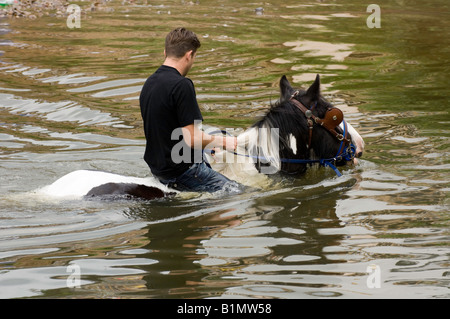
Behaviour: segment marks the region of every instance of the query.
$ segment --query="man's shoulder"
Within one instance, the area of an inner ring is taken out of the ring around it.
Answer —
[[[184,89],[193,89],[194,87],[193,81],[190,79],[186,77],[183,77],[177,81],[176,86],[178,86]]]

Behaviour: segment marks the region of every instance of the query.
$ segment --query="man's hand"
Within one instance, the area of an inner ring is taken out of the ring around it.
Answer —
[[[233,136],[227,136],[223,138],[223,149],[225,150],[234,152],[236,150],[237,146],[237,138]]]
[[[235,151],[237,146],[237,138],[233,136],[222,136],[210,135],[202,131],[196,126],[192,124],[182,128],[183,137],[187,145],[193,148],[197,147],[202,149],[207,148],[212,149],[218,147],[231,152]]]

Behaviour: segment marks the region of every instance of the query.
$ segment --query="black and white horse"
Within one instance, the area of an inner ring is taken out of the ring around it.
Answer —
[[[280,79],[281,96],[278,102],[271,107],[265,116],[244,132],[238,135],[238,147],[235,153],[223,152],[207,157],[213,168],[232,179],[249,186],[261,186],[271,174],[280,173],[295,176],[301,176],[311,164],[316,163],[320,165],[333,167],[353,162],[355,157],[360,157],[364,149],[364,141],[354,128],[343,120],[343,113],[334,107],[321,96],[319,75],[307,90],[294,90],[285,76]],[[151,199],[164,197],[175,193],[152,177],[142,178],[123,176],[104,172],[80,170],[68,174],[40,191],[48,195],[67,197],[110,197]]]
[[[342,112],[334,107],[320,95],[320,78],[317,74],[316,81],[306,90],[294,89],[284,75],[281,79],[280,84],[281,95],[278,102],[271,106],[265,116],[244,132],[238,135],[238,147],[233,157],[228,153],[215,154],[210,160],[214,168],[230,178],[245,184],[254,182],[252,186],[261,185],[266,179],[267,175],[278,173],[287,174],[293,176],[301,176],[311,164],[317,163],[320,165],[333,167],[340,174],[335,167],[356,161],[355,157],[361,157],[364,150],[364,140],[352,126],[344,121]]]

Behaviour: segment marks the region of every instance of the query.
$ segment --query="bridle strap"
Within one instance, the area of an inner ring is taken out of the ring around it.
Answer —
[[[312,114],[312,111],[307,108],[300,102],[294,98],[297,95],[294,93],[290,100],[292,103],[304,113],[307,119],[308,129],[309,127],[309,131],[308,146],[307,144],[308,149],[310,148],[312,139],[312,133],[314,121],[316,121],[317,117]]]
[[[312,113],[313,112],[295,98],[299,92],[297,91],[290,97],[290,102],[303,112],[307,119],[308,129],[309,127],[308,149],[311,147],[312,133],[314,123],[318,124],[327,129],[330,133],[347,146],[351,144],[351,142],[348,138],[348,130],[344,129],[345,135],[338,133],[335,129],[343,120],[343,116],[342,111],[336,108],[329,108],[327,112],[335,112],[336,114],[330,114],[329,118],[327,117],[324,119],[317,117]],[[334,120],[338,124],[336,125],[332,124]],[[339,151],[337,156],[341,155]],[[343,125],[346,125],[345,121]]]

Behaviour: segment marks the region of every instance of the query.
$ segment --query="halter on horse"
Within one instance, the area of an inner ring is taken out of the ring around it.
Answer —
[[[347,124],[344,119],[344,114],[340,109],[333,107],[328,108],[323,119],[316,116],[312,113],[313,108],[317,105],[317,101],[311,108],[308,108],[295,98],[299,93],[298,89],[291,96],[289,101],[301,110],[307,119],[309,134],[307,148],[310,149],[311,145],[313,130],[315,124],[322,126],[330,132],[337,140],[341,142],[338,152],[334,158],[314,160],[295,160],[284,159],[286,162],[297,163],[319,163],[323,165],[331,167],[335,171],[338,176],[343,176],[335,166],[334,163],[341,160],[349,161],[353,160],[355,156],[356,148],[352,143],[349,136]],[[343,122],[343,133],[337,133],[336,128]]]

